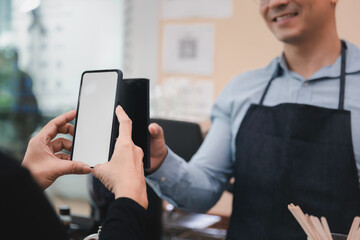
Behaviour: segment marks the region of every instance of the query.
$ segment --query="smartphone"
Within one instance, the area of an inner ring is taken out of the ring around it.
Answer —
[[[135,78],[133,79],[123,79],[121,82],[119,103],[132,121],[132,137],[134,144],[142,148],[144,153],[143,164],[145,169],[150,168],[150,135],[148,130],[149,120],[149,80],[144,78]]]
[[[118,133],[118,121],[115,112],[119,97],[123,75],[120,70],[113,69],[109,70],[86,71],[82,74],[81,79],[75,124],[73,143],[71,155],[72,160],[80,161],[86,163],[92,168],[97,164],[105,163],[111,158]]]

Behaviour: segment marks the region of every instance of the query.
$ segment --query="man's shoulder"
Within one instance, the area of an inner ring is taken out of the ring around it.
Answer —
[[[347,49],[348,49],[348,53],[347,60],[348,58],[347,65],[347,71],[348,73],[355,72],[359,72],[360,70],[360,48],[356,45],[348,41],[346,41]]]
[[[275,57],[267,66],[260,68],[244,72],[234,77],[228,84],[225,89],[225,91],[239,91],[239,89],[245,91],[259,87],[263,87],[268,82],[278,66],[279,62],[279,57]]]
[[[212,116],[214,116],[219,112],[230,114],[238,107],[243,106],[243,103],[256,102],[258,98],[260,98],[261,94],[264,90],[267,84],[276,70],[278,66],[279,62],[279,58],[275,58],[265,67],[245,72],[236,76],[231,80],[220,94],[217,99],[214,106]]]

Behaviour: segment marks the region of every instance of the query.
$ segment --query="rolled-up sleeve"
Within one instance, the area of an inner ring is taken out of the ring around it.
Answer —
[[[177,207],[187,211],[204,212],[211,208],[219,199],[226,185],[233,173],[233,164],[231,150],[231,143],[232,139],[231,132],[230,115],[223,112],[225,108],[218,105],[222,102],[220,97],[213,107],[212,118],[212,126],[203,143],[197,152],[188,163],[168,148],[168,153],[163,163],[157,171],[147,177],[147,182],[150,184],[160,197],[173,204]]]

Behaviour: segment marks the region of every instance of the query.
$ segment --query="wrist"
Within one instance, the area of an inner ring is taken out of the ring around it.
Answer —
[[[136,202],[140,205],[145,209],[147,209],[148,205],[148,201],[146,192],[142,193],[128,192],[119,191],[114,193],[115,195],[115,199],[124,198],[128,198]]]
[[[149,174],[151,174],[157,171],[161,166],[164,162],[168,154],[168,150],[167,147],[164,147],[164,149],[160,155],[153,158],[156,160],[151,160],[151,168],[146,170],[145,171]]]

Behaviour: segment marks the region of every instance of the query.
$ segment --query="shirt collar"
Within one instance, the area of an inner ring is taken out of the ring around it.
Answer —
[[[347,46],[346,55],[346,73],[349,74],[353,73],[360,72],[360,49],[355,45],[347,41],[346,42]],[[326,66],[320,69],[312,76],[307,80],[316,80],[322,78],[336,78],[340,77],[341,61],[341,54],[334,63],[334,64]],[[283,52],[282,55],[277,58],[277,63],[274,72],[273,77],[279,77],[285,74],[289,74],[293,75],[297,78],[302,78],[300,75],[290,70],[289,69]]]

